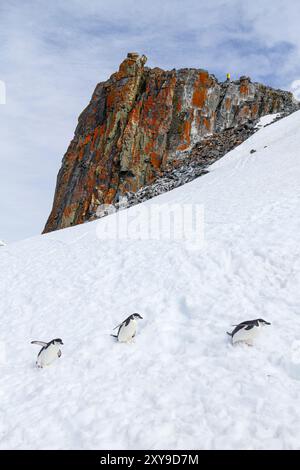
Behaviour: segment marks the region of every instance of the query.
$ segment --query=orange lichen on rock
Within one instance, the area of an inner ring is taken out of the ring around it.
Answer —
[[[193,96],[192,102],[193,106],[200,108],[202,108],[204,105],[206,99],[207,93],[206,89],[204,88],[199,88],[194,91]]]
[[[209,119],[210,118],[204,117],[203,119],[203,123],[207,130],[210,131],[211,129],[211,123]]]
[[[246,117],[250,117],[250,109],[248,105],[245,106],[241,109],[240,116]]]
[[[114,188],[110,188],[107,192],[106,195],[106,199],[105,197],[106,201],[105,200],[106,204],[111,204],[113,202],[115,194],[116,194],[116,190]]]
[[[183,129],[183,133],[181,137],[181,139],[184,141],[178,146],[177,150],[178,150],[182,151],[187,149],[188,148],[189,148],[191,140],[190,141],[191,123],[188,119],[184,122]]]
[[[85,145],[90,142],[92,138],[92,134],[88,134],[85,138],[83,144]]]
[[[259,106],[258,108],[258,104],[254,104],[252,107],[251,113],[251,117],[254,118],[256,118],[258,112]]]
[[[152,164],[154,168],[160,168],[161,163],[162,159],[162,157],[156,153],[155,152],[151,152],[150,156],[151,158],[151,164]]]
[[[240,84],[240,89],[239,87],[240,94],[244,96],[249,94],[249,87],[248,83],[247,83],[244,82]]]
[[[226,97],[225,101],[225,105],[226,111],[230,111],[231,107],[231,101],[230,97]]]
[[[199,108],[203,108],[204,105],[207,97],[208,79],[208,72],[202,70],[199,74],[198,79],[195,81],[194,86],[194,91],[192,99],[192,105]]]

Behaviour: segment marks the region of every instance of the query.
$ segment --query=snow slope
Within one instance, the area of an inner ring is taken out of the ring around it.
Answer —
[[[0,249],[0,306],[1,316],[0,339],[0,448],[32,449],[155,448],[189,448],[294,449],[300,447],[300,214],[300,111],[263,129],[212,166],[210,173],[186,185],[145,203],[192,203],[204,205],[205,227],[205,246],[198,249],[183,241],[114,241],[97,239],[97,224],[113,223],[115,215],[87,224],[30,239]],[[236,322],[261,317],[271,322],[253,348],[232,346],[225,332]],[[48,340],[60,336],[65,344],[62,357],[47,369],[39,370],[33,366],[39,348],[30,344],[31,340]],[[135,311],[143,315],[135,343],[129,345],[116,343],[109,335],[116,324]],[[139,206],[128,209],[133,216]]]

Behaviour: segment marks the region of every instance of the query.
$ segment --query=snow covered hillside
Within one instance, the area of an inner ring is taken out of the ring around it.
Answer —
[[[115,215],[90,223],[2,247],[0,255],[0,306],[1,316],[0,339],[0,448],[32,449],[155,448],[245,449],[300,448],[300,170],[300,111],[278,122],[262,129],[211,167],[210,173],[186,185],[145,203],[204,204],[204,245],[200,250],[183,241],[132,241],[98,240],[97,229],[102,224],[113,224]],[[264,330],[254,347],[232,346],[226,333],[233,323],[261,317],[273,324]],[[31,340],[47,341],[58,337],[63,339],[62,357],[49,367],[40,370],[34,367],[38,347],[30,344]],[[134,311],[143,315],[134,344],[117,343],[109,336],[113,327]],[[139,206],[128,209],[133,216]]]

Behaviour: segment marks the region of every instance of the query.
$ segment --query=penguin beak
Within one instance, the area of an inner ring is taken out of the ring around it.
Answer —
[[[271,323],[270,323],[266,321],[265,320],[265,325],[271,325]]]

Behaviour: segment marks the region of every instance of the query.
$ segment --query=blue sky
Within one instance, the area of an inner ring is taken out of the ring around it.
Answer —
[[[186,67],[205,68],[223,80],[229,70],[234,78],[247,74],[254,80],[278,87],[289,89],[293,81],[300,79],[300,3],[295,0],[252,1],[236,0],[188,0],[182,1],[172,0],[134,0],[53,0],[49,1],[15,0],[0,0],[0,79],[6,85],[6,104],[0,104],[0,239],[10,242],[41,233],[51,207],[57,174],[62,158],[73,135],[78,115],[87,104],[97,82],[108,79],[129,51],[136,51],[148,55],[148,66],[168,69]]]

